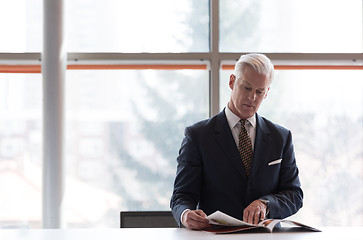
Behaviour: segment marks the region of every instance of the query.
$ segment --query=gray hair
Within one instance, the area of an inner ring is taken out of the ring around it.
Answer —
[[[263,54],[253,53],[250,54],[242,55],[239,59],[235,65],[234,74],[235,75],[237,79],[241,77],[245,66],[249,66],[257,72],[257,73],[266,75],[270,79],[270,83],[272,82],[274,75],[274,67],[269,58]]]

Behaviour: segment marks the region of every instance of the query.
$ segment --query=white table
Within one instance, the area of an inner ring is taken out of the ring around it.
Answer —
[[[334,227],[330,228],[321,228],[322,232],[278,233],[243,233],[225,234],[217,235],[210,233],[199,231],[194,231],[186,229],[162,228],[141,228],[105,229],[30,229],[26,230],[4,229],[0,230],[0,239],[3,240],[85,240],[169,240],[229,240],[237,239],[250,240],[292,240],[331,240],[335,239],[344,240],[363,240],[363,227],[343,227],[345,228]]]

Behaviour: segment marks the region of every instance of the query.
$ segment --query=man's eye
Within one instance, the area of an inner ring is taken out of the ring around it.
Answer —
[[[245,90],[250,91],[251,89],[252,88],[246,87],[244,87]]]
[[[259,95],[261,95],[265,92],[261,91],[257,91],[255,92]]]

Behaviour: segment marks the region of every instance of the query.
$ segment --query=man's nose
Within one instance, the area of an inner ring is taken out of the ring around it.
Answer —
[[[256,97],[256,93],[253,91],[251,91],[248,96],[248,99],[251,101],[255,101]]]

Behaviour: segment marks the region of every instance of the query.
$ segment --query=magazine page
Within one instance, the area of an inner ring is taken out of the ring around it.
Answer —
[[[322,230],[317,229],[307,225],[291,220],[281,220],[281,223],[284,228],[284,224],[286,224],[286,227],[291,226],[295,226],[303,228],[309,230],[319,232]]]
[[[224,213],[219,211],[217,211],[212,214],[206,217],[208,218],[210,224],[226,226],[251,226],[255,227],[255,225],[239,220]]]
[[[207,217],[208,221],[213,226],[209,228],[204,230],[205,231],[215,233],[234,233],[243,231],[254,230],[259,228],[268,229],[264,227],[251,224],[232,217],[222,212],[218,211],[217,211]]]
[[[274,219],[267,219],[262,221],[257,225],[262,226],[263,226],[269,229],[270,232],[272,232],[276,225],[280,223],[281,221],[282,220]]]
[[[306,230],[319,232],[321,231],[317,229],[295,221],[283,219],[284,220],[278,219],[268,219],[263,221],[258,224],[259,226],[263,226],[267,228],[272,232],[273,232],[277,224],[278,226],[278,228],[294,228],[294,227],[306,229]]]

